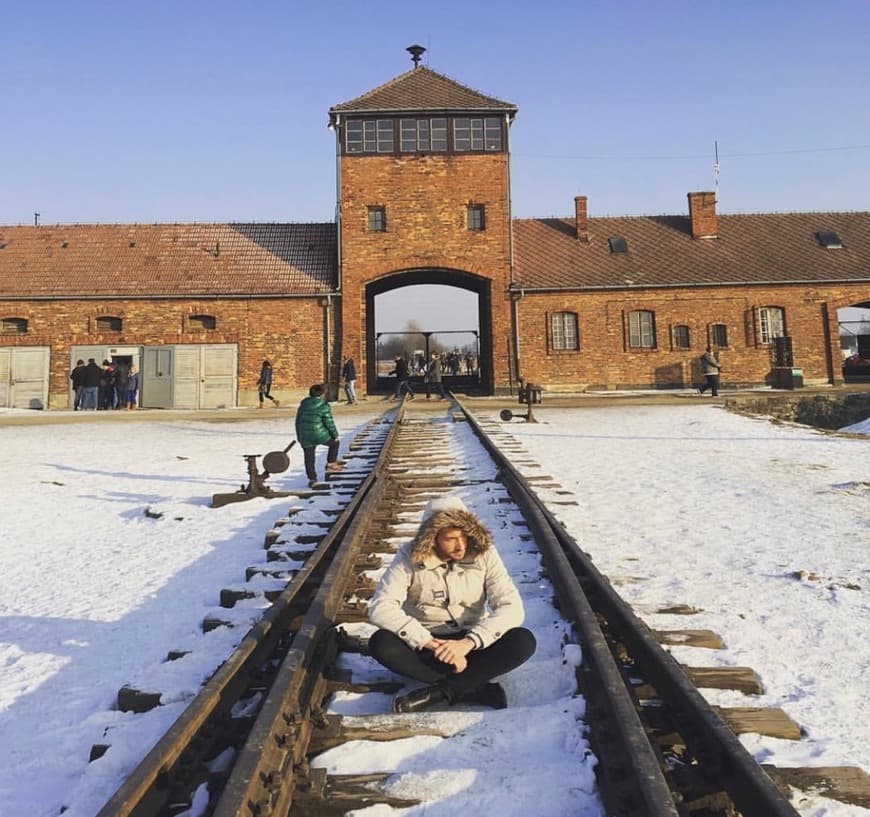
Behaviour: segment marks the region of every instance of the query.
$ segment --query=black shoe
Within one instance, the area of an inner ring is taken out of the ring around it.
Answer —
[[[461,699],[461,703],[471,703],[478,704],[489,707],[493,709],[503,709],[507,708],[507,701],[505,692],[501,685],[493,682],[494,683],[488,683],[476,691],[466,694]]]
[[[397,696],[393,699],[392,708],[394,713],[414,713],[425,709],[433,705],[447,701],[442,689],[436,685],[419,688],[407,694]]]

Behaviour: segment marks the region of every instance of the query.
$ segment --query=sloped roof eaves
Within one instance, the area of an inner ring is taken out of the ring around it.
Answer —
[[[312,224],[67,225],[32,227],[0,227],[0,242],[7,246],[0,251],[0,297],[267,297],[304,296],[334,291],[337,274],[336,229],[334,223]]]
[[[503,112],[514,115],[518,110],[516,105],[480,93],[450,78],[424,67],[417,67],[354,99],[334,106],[329,111],[331,117],[344,113],[364,114],[383,113],[400,113],[418,111],[453,113],[453,112],[486,111]]]
[[[514,221],[515,279],[526,290],[614,289],[668,287],[841,282],[862,282],[870,280],[870,213],[806,213],[719,217],[719,238],[694,240],[690,235],[688,217],[676,216],[589,219],[590,243],[576,240],[573,219],[522,219]],[[833,229],[843,238],[844,250],[826,250],[817,243],[815,231]],[[627,254],[611,254],[606,239],[615,236],[626,237],[629,249]]]

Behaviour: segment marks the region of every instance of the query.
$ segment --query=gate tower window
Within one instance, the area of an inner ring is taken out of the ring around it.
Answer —
[[[502,146],[501,120],[497,117],[456,117],[453,123],[453,130],[454,150],[458,152],[477,151],[494,151],[501,150]]]
[[[410,119],[404,118],[400,120],[400,151],[405,152],[447,152],[447,118],[424,118]]]
[[[393,121],[389,119],[379,119],[375,120],[348,120],[345,135],[345,145],[347,153],[393,153]]]
[[[472,204],[467,206],[467,229],[471,231],[481,231],[485,230],[485,205],[479,204]]]
[[[386,232],[386,214],[384,206],[367,206],[368,226],[369,232]]]

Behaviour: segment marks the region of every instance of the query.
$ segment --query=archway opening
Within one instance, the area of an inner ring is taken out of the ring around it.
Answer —
[[[846,307],[837,310],[843,376],[844,382],[870,382],[870,300]]]
[[[489,282],[466,274],[446,271],[417,271],[395,275],[369,284],[366,291],[367,310],[368,386],[370,393],[388,393],[396,387],[395,369],[397,356],[404,358],[411,372],[411,385],[422,387],[425,367],[437,353],[444,384],[451,389],[462,392],[488,393],[492,390],[491,335],[489,309]]]

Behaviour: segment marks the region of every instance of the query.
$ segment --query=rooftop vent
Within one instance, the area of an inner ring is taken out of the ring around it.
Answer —
[[[627,253],[628,249],[626,239],[622,237],[610,237],[608,241],[611,253]]]
[[[837,233],[833,231],[820,231],[815,233],[818,241],[821,246],[827,249],[842,249],[843,245]]]

